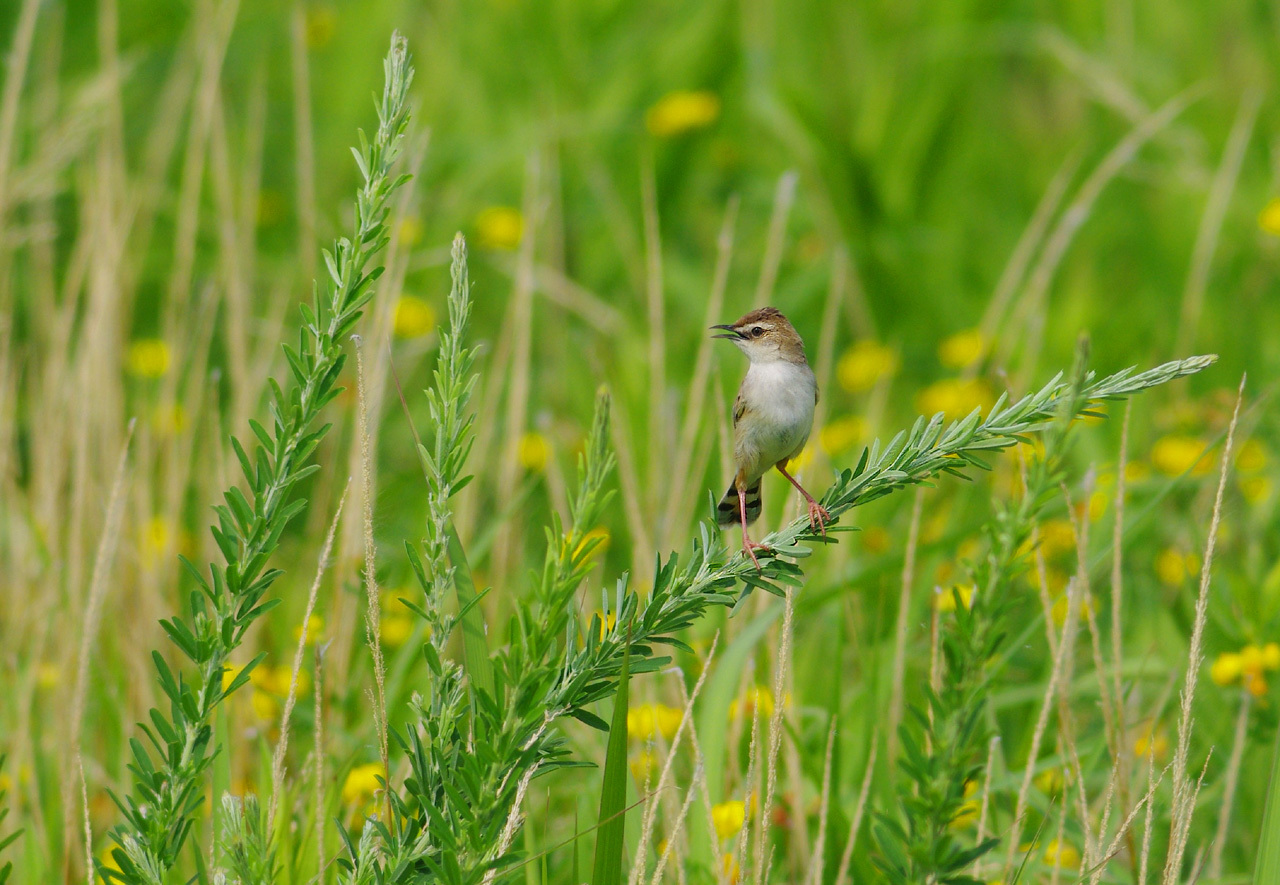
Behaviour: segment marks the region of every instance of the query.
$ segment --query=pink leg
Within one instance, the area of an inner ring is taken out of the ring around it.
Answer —
[[[758,571],[763,571],[754,552],[755,549],[767,549],[766,545],[757,544],[750,539],[747,528],[746,505],[746,495],[744,486],[739,483],[737,487],[739,501],[743,540],[743,550],[750,558]]]
[[[818,503],[786,469],[786,460],[775,465],[778,470],[802,495],[808,503],[808,511],[811,527],[820,531],[825,538],[825,525],[831,518],[829,512]]]

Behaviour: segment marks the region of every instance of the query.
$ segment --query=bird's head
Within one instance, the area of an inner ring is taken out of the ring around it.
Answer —
[[[772,307],[763,307],[748,313],[732,324],[723,324],[710,327],[723,332],[712,337],[731,340],[754,363],[764,363],[778,361],[805,363],[806,359],[802,340],[791,324],[781,312]]]

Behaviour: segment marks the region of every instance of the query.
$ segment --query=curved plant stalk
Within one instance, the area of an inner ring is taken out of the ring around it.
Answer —
[[[387,244],[388,199],[407,177],[391,178],[408,121],[406,101],[412,74],[405,39],[396,34],[384,63],[385,83],[378,109],[379,127],[371,144],[360,132],[360,148],[352,150],[363,181],[357,194],[353,237],[339,239],[324,257],[329,276],[323,295],[316,285],[311,306],[301,305],[303,321],[298,349],[284,348],[295,384],[287,391],[271,380],[270,429],[250,421],[257,444],[251,454],[233,437],[232,443],[246,481],[247,492],[234,487],[225,492],[225,503],[215,507],[219,523],[211,528],[224,561],[210,564],[207,575],[183,558],[199,589],[191,593],[189,615],[161,621],[165,632],[194,667],[194,674],[174,673],[158,652],[152,653],[169,710],[151,709],[149,725],[140,725],[148,741],[132,739],[133,792],[115,799],[126,820],[111,831],[116,871],[99,865],[99,873],[108,881],[157,885],[168,879],[204,799],[205,776],[218,749],[212,745],[214,713],[219,703],[245,683],[262,654],[231,679],[224,679],[230,656],[254,621],[276,604],[264,596],[281,572],[267,566],[287,523],[306,507],[304,499],[288,500],[292,487],[319,468],[307,461],[330,426],[311,429],[322,408],[342,390],[336,385],[344,362],[340,343],[356,324],[383,268],[368,268],[371,258]]]

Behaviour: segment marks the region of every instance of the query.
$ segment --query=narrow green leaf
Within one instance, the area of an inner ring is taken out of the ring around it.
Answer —
[[[464,663],[472,685],[493,697],[494,683],[482,612],[474,604],[477,595],[465,551],[454,527],[451,523],[446,529],[448,537],[448,554],[454,573],[454,583],[460,609],[462,610],[461,623],[463,633]]]
[[[597,838],[591,885],[617,885],[621,883],[625,828],[627,779],[629,768],[626,756],[628,698],[631,643],[628,628],[606,754],[597,824]]]

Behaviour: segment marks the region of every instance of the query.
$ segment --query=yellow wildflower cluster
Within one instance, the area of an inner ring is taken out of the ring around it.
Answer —
[[[772,716],[776,708],[774,696],[770,690],[764,686],[756,685],[746,691],[742,697],[732,701],[729,707],[728,714],[730,719],[745,718],[750,718],[758,712],[761,717],[766,719]],[[789,694],[784,697],[784,710],[791,707],[791,698]]]
[[[977,782],[973,780],[967,780],[964,786],[964,794],[965,800],[951,821],[949,826],[953,829],[963,829],[976,823],[981,811],[980,801],[975,797],[978,787]]]
[[[314,613],[309,616],[304,624],[299,624],[294,630],[294,641],[303,640],[305,626],[305,645],[309,647],[323,641],[325,626],[323,617]]]
[[[835,419],[822,428],[819,434],[819,446],[829,456],[838,455],[867,440],[869,428],[865,419],[858,416],[848,416]]]
[[[551,445],[545,436],[535,431],[531,431],[524,434],[518,442],[517,451],[517,457],[521,466],[528,471],[536,473],[544,470],[551,456]]]
[[[933,602],[935,610],[944,613],[956,611],[956,596],[958,595],[961,603],[965,609],[971,608],[976,588],[973,584],[967,584],[951,587],[935,587]]]
[[[837,379],[842,388],[851,393],[858,393],[868,391],[883,379],[890,377],[897,371],[900,361],[898,351],[894,348],[871,339],[863,339],[854,343],[841,357],[837,365]]]
[[[664,740],[672,740],[683,718],[683,712],[679,709],[661,704],[646,704],[630,709],[627,714],[627,735],[632,740],[652,741],[660,734]]]
[[[647,748],[634,753],[629,760],[629,766],[634,779],[640,785],[653,782],[659,774],[659,758],[655,752]]]
[[[1165,585],[1174,588],[1181,587],[1188,577],[1197,574],[1200,569],[1200,558],[1195,552],[1183,552],[1171,547],[1163,549],[1157,556],[1154,565],[1157,577]]]
[[[381,599],[379,629],[380,639],[383,645],[394,648],[403,645],[412,636],[416,623],[416,616],[397,597],[413,599],[413,592],[407,588],[395,593],[384,593]]]
[[[743,827],[746,817],[746,804],[740,800],[732,800],[714,805],[711,810],[712,819],[718,838],[724,840],[734,835]]]
[[[1053,839],[1047,844],[1043,859],[1046,865],[1059,867],[1068,870],[1079,870],[1081,863],[1081,855],[1078,849],[1068,842]]]
[[[719,97],[706,89],[689,91],[674,91],[665,95],[647,110],[645,119],[646,127],[651,134],[658,137],[672,137],[710,126],[719,116],[721,105]]]
[[[1203,441],[1194,437],[1182,435],[1168,435],[1159,439],[1152,448],[1151,461],[1156,469],[1168,476],[1179,476],[1189,471],[1194,476],[1205,475],[1211,468],[1210,459],[1206,457],[1207,447]]]
[[[1168,757],[1169,749],[1168,733],[1166,729],[1153,723],[1149,723],[1139,731],[1133,743],[1133,751],[1136,758],[1154,757],[1155,761],[1162,762]]]
[[[164,340],[157,338],[142,338],[131,342],[126,355],[126,369],[129,374],[139,379],[157,379],[167,374],[173,361],[170,347]]]
[[[987,353],[988,343],[979,329],[969,329],[955,333],[943,340],[938,349],[939,361],[948,368],[958,370],[966,369],[978,363]]]
[[[975,408],[986,410],[994,403],[995,399],[988,384],[981,379],[946,378],[933,383],[920,392],[916,399],[917,409],[923,415],[929,416],[941,412],[950,421],[968,416]]]
[[[1055,624],[1060,627],[1064,626],[1069,608],[1068,596],[1065,592],[1059,594],[1055,600],[1051,609],[1051,616]],[[1096,609],[1092,594],[1087,594],[1079,600],[1078,616],[1081,622],[1086,621],[1093,616]]]
[[[1240,683],[1255,697],[1260,697],[1267,692],[1268,686],[1264,675],[1266,671],[1280,671],[1280,644],[1272,642],[1262,646],[1248,644],[1238,652],[1224,652],[1216,658],[1210,669],[1210,676],[1213,682],[1221,686],[1228,686]]]
[[[399,338],[416,338],[426,336],[435,328],[436,318],[435,311],[427,301],[415,295],[403,294],[396,302],[394,310],[393,325],[393,334]]]
[[[1235,464],[1239,474],[1237,482],[1243,497],[1251,504],[1260,504],[1271,496],[1273,485],[1271,477],[1264,473],[1269,461],[1266,450],[1262,443],[1255,439],[1250,439],[1242,444],[1235,460]]]
[[[1261,211],[1258,218],[1258,223],[1261,230],[1266,233],[1275,236],[1280,236],[1280,198],[1272,198]]]
[[[385,781],[385,773],[380,763],[369,763],[354,766],[347,775],[342,786],[341,795],[342,804],[346,806],[357,806],[368,802],[382,787],[378,780],[381,776]]]
[[[513,250],[519,246],[524,232],[524,220],[520,210],[509,206],[492,206],[480,211],[475,220],[477,238],[481,246],[492,249]]]

